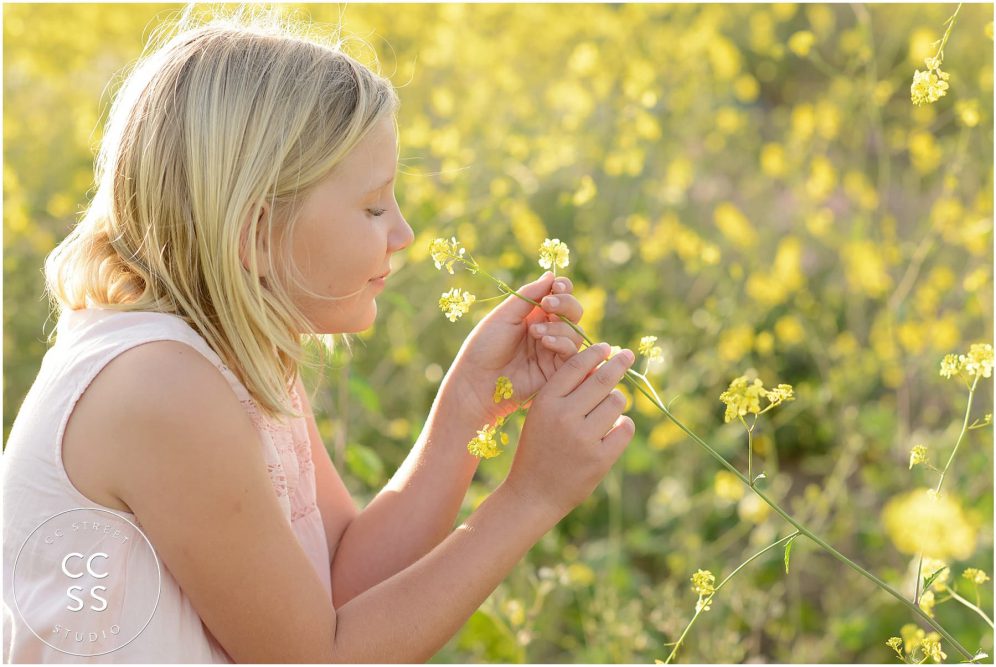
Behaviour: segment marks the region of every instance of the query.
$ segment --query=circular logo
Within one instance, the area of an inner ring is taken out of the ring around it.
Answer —
[[[14,561],[12,589],[14,605],[27,626],[39,639],[54,649],[70,655],[88,657],[103,655],[119,649],[134,640],[149,624],[158,604],[161,591],[161,568],[152,544],[141,530],[127,518],[110,510],[91,508],[76,508],[61,512],[45,520],[30,533],[20,548]]]

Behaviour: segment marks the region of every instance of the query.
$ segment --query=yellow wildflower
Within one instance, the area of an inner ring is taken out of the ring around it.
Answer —
[[[957,355],[953,354],[946,354],[941,362],[941,366],[940,375],[946,378],[950,378],[960,372],[962,366]]]
[[[989,344],[972,344],[967,355],[960,355],[959,359],[962,363],[965,371],[971,376],[981,375],[983,377],[988,378],[992,376],[994,357],[993,347]]]
[[[662,349],[654,344],[657,340],[657,336],[645,336],[641,338],[638,349],[640,354],[648,357],[648,361],[652,362],[653,361],[660,360],[662,356]]]
[[[691,578],[693,592],[697,593],[701,596],[707,596],[715,593],[715,578],[711,571],[698,569],[696,573]]]
[[[727,407],[724,418],[727,423],[738,417],[742,417],[749,413],[758,415],[786,401],[794,400],[792,385],[780,384],[769,390],[764,389],[762,381],[757,377],[750,385],[746,376],[742,376],[732,381],[728,389],[720,395],[720,399]],[[763,396],[771,402],[763,411],[760,406],[760,400]]]
[[[926,71],[915,70],[913,81],[911,85],[911,100],[916,106],[934,102],[947,94],[949,74],[940,69],[941,61],[938,57],[927,57],[925,61]]]
[[[505,421],[501,419],[494,425],[485,425],[477,432],[477,436],[468,443],[468,450],[471,454],[480,458],[492,458],[498,456],[501,452],[496,436],[497,435],[502,446],[507,445],[509,440],[508,435],[504,433],[496,433]]]
[[[975,568],[968,568],[962,573],[962,577],[978,585],[990,580],[987,574],[982,570]]]
[[[493,398],[495,403],[499,403],[502,400],[511,398],[513,394],[513,387],[509,378],[505,376],[500,376],[496,383],[494,396]]]
[[[453,268],[454,262],[462,260],[465,251],[455,237],[451,237],[450,241],[440,237],[433,240],[430,245],[430,254],[437,269],[442,269],[444,265],[450,274],[454,274]]]
[[[993,345],[987,344],[972,344],[967,354],[946,354],[941,362],[940,376],[950,378],[963,371],[971,378],[978,377],[991,378],[994,360]]]
[[[927,446],[920,444],[914,446],[911,450],[910,454],[909,469],[916,465],[920,464],[927,463]]]
[[[453,288],[447,292],[443,293],[439,301],[439,306],[449,320],[454,322],[469,311],[470,306],[476,301],[476,297],[472,294],[464,291],[459,288]]]
[[[761,411],[760,400],[765,394],[762,381],[758,378],[754,380],[753,384],[748,384],[747,376],[741,376],[732,381],[727,390],[720,395],[720,401],[727,405],[724,417],[724,422],[729,422],[738,417],[742,417],[749,413],[757,414]]]
[[[539,265],[545,269],[550,269],[555,266],[559,268],[566,268],[569,264],[569,249],[566,243],[562,242],[558,239],[545,239],[539,250],[540,254]]]
[[[767,391],[767,397],[773,406],[777,405],[783,402],[794,400],[793,389],[791,385],[785,384],[780,384],[774,388]]]
[[[920,647],[924,654],[925,658],[933,659],[935,663],[941,663],[948,655],[941,650],[940,634],[934,632],[930,632],[921,642]]]
[[[893,649],[896,652],[900,659],[904,658],[901,648],[903,644],[903,640],[899,637],[894,637],[889,638],[886,643],[886,645]]]

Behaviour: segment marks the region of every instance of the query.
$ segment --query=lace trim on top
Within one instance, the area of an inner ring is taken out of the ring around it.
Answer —
[[[247,411],[254,426],[263,439],[268,472],[275,492],[290,520],[295,521],[304,517],[317,510],[313,477],[314,469],[306,418],[285,419],[282,423],[262,412],[255,400],[248,398],[241,401]],[[290,394],[292,408],[296,411],[303,410],[300,398],[295,387]]]

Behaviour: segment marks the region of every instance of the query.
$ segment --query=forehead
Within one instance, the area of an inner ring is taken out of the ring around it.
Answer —
[[[346,156],[334,171],[333,175],[352,188],[367,192],[383,185],[385,181],[393,176],[397,165],[397,138],[392,118],[386,118],[377,122],[368,133]]]

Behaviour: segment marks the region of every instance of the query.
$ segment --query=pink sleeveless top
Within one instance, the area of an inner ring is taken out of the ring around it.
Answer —
[[[277,422],[265,417],[245,388],[200,335],[180,318],[169,314],[89,309],[63,312],[58,321],[56,343],[46,352],[38,375],[19,410],[2,457],[3,579],[3,662],[10,663],[229,663],[234,662],[205,627],[193,606],[164,563],[155,556],[155,545],[143,538],[136,515],[100,505],[85,497],[70,481],[62,462],[62,436],[74,405],[101,369],[116,356],[137,345],[160,340],[182,341],[208,358],[226,379],[256,425],[273,489],[296,536],[311,560],[331,601],[330,558],[322,518],[316,503],[315,476],[305,418]],[[73,612],[78,604],[65,591],[76,582],[81,584],[77,594],[90,608]],[[121,592],[98,584],[126,580]],[[301,411],[300,398],[294,390],[290,397],[295,410]]]

